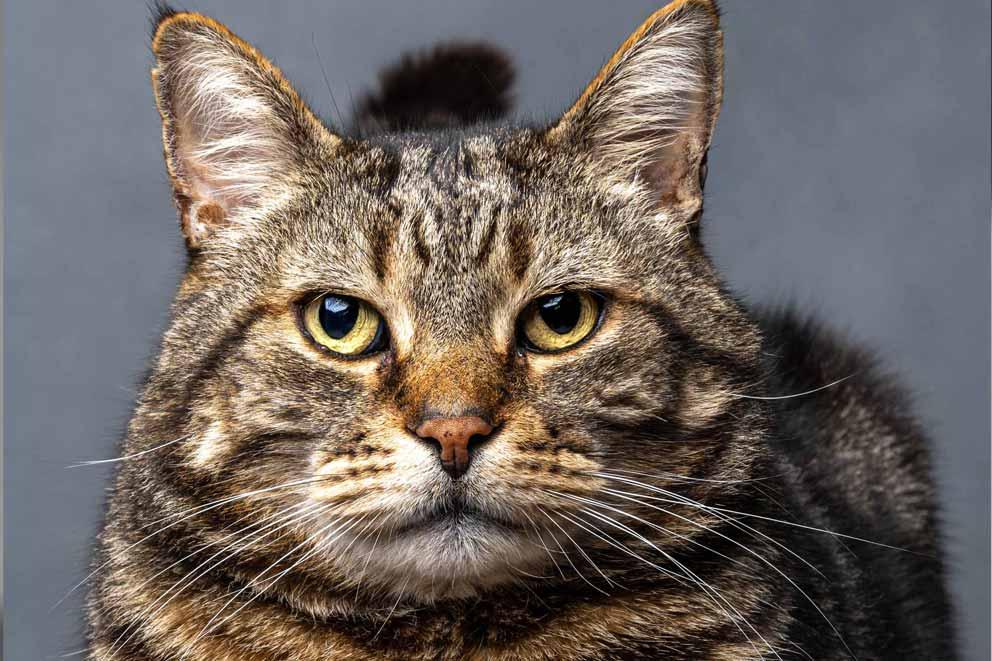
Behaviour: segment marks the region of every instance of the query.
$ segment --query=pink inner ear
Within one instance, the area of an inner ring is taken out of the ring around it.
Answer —
[[[661,10],[646,21],[618,51],[549,135],[588,146],[594,176],[610,189],[651,203],[693,214],[701,204],[699,167],[709,143],[721,99],[722,49],[719,26],[711,7],[680,5],[673,10]]]
[[[680,207],[692,202],[700,190],[692,183],[696,180],[691,176],[694,170],[685,139],[680,137],[673,143],[660,150],[656,158],[650,160],[640,169],[637,176],[656,191],[659,205],[670,207]]]
[[[224,75],[197,67],[185,72],[178,63],[173,84],[179,86],[170,106],[173,131],[170,156],[176,197],[180,212],[182,227],[191,246],[198,245],[219,227],[234,221],[241,213],[272,193],[295,164],[295,147],[287,118],[280,117],[275,110],[268,90],[230,73]],[[215,67],[232,66],[222,61],[211,63]]]
[[[179,210],[181,227],[191,247],[197,246],[213,232],[228,221],[230,205],[234,200],[227,199],[221,193],[221,182],[211,179],[211,169],[196,160],[195,156],[197,139],[188,137],[191,132],[184,128],[189,122],[185,122],[178,128],[175,139],[176,147],[173,156],[177,179],[174,183]]]

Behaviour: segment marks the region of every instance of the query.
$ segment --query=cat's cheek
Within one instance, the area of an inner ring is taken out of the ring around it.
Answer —
[[[441,472],[435,455],[432,450],[390,422],[382,421],[375,431],[366,434],[361,447],[354,452],[338,453],[332,447],[316,451],[311,460],[311,470],[315,483],[309,490],[309,497],[314,500],[333,504],[339,512],[350,515],[373,514],[385,511],[392,512],[391,516],[402,519],[404,512],[413,512],[436,488],[436,481],[445,477]]]
[[[189,461],[194,467],[206,469],[210,468],[222,453],[225,436],[223,428],[223,423],[219,420],[215,420],[201,433],[193,435],[192,442],[194,448]]]

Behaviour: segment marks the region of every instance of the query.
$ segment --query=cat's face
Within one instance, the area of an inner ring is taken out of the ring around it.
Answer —
[[[182,403],[181,474],[202,503],[233,497],[249,524],[272,535],[255,550],[263,560],[289,553],[296,575],[372,583],[424,599],[466,596],[493,585],[548,571],[561,547],[590,532],[589,504],[602,500],[604,489],[623,489],[622,476],[672,476],[697,492],[746,473],[747,447],[718,432],[741,384],[734,379],[755,359],[756,333],[720,287],[692,231],[700,205],[700,168],[719,100],[718,31],[705,6],[690,3],[654,15],[558,123],[549,130],[514,129],[345,140],[322,128],[268,63],[216,24],[182,13],[158,28],[158,97],[166,124],[167,155],[192,256],[161,358],[132,433],[162,434],[153,418],[157,405]],[[641,70],[668,61],[667,73]],[[648,102],[657,113],[632,113]],[[697,66],[691,77],[672,68]]]

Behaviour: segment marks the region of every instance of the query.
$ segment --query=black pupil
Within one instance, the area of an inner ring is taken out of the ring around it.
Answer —
[[[539,313],[547,326],[556,333],[562,335],[572,331],[578,322],[581,314],[581,302],[579,296],[574,293],[562,293],[548,296],[538,301],[537,305]]]
[[[354,328],[359,312],[359,303],[351,299],[328,295],[323,300],[319,310],[319,321],[325,333],[333,339],[340,339],[348,335]]]

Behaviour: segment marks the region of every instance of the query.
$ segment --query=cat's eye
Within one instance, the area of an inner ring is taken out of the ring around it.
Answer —
[[[359,299],[335,294],[325,294],[310,301],[303,310],[303,323],[308,334],[319,344],[332,352],[346,356],[355,356],[371,354],[384,348],[386,339],[385,325],[379,313],[369,304]]]
[[[587,337],[595,328],[600,318],[602,307],[601,298],[591,293],[567,291],[560,293],[550,294],[537,299],[528,306],[521,319],[522,340],[525,347],[531,350],[541,352],[555,352],[564,350],[577,344]]]

